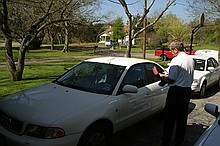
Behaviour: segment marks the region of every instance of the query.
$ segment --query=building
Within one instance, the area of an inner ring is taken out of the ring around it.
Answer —
[[[110,44],[111,37],[112,33],[113,35],[112,28],[110,25],[109,28],[108,28],[104,31],[103,31],[99,37],[99,43],[104,43],[108,45]],[[124,39],[122,40],[118,40],[118,43],[123,44],[125,44],[126,45],[128,41],[128,35],[126,35]],[[124,26],[124,31],[127,33],[128,27],[126,26]],[[135,40],[133,38],[132,43],[133,46],[135,44]]]

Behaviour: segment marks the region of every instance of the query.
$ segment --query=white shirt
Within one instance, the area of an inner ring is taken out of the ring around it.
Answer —
[[[192,58],[184,52],[180,52],[177,56],[172,59],[170,64],[168,78],[169,78],[175,81],[172,85],[171,83],[170,86],[190,87],[193,81],[194,69],[194,62]]]

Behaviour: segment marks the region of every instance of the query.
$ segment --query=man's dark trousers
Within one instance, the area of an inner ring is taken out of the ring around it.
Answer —
[[[191,95],[191,88],[185,87],[171,86],[168,92],[167,98],[166,100],[166,104],[164,112],[164,132],[162,138],[162,144],[164,144],[166,145],[170,143],[175,123],[176,123],[175,143],[179,144],[183,143],[185,136],[187,122],[188,112],[188,108]]]

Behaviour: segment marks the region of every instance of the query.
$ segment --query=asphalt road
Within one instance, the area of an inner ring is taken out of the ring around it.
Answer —
[[[111,146],[157,146],[160,144],[160,140],[162,135],[163,119],[163,115],[164,114],[160,113],[156,115],[155,115],[140,122],[134,125],[129,127],[122,131],[118,133],[114,136],[112,141]],[[204,105],[207,103],[212,103],[216,104],[220,106],[220,90],[217,86],[207,90],[207,95],[205,98],[201,99],[197,98],[193,96],[190,102],[189,111],[188,121],[186,134],[186,138],[184,144],[184,146],[193,146],[193,145],[199,137],[212,123],[215,119],[215,118],[206,112],[204,110]],[[170,146],[174,146],[173,141]]]

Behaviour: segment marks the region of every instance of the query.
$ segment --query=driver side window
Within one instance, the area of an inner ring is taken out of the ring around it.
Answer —
[[[153,69],[155,66],[157,70],[160,74],[161,73],[163,72],[163,68],[162,70],[158,65],[151,63],[147,63],[149,64],[145,64],[146,72],[147,80],[147,84],[151,84],[155,82],[160,81],[160,78],[153,73]]]
[[[145,86],[145,83],[144,70],[143,66],[139,65],[134,65],[136,66],[131,67],[128,71],[124,79],[123,84],[125,85],[127,84],[136,86],[138,88]]]
[[[207,69],[208,71],[208,67],[214,67],[213,63],[211,59],[208,59],[207,62]]]

